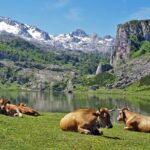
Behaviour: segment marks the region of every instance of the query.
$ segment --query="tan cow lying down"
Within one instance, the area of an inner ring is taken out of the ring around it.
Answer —
[[[29,107],[25,104],[23,103],[19,103],[21,104],[18,104],[19,111],[24,114],[35,116],[39,116],[40,114],[35,110]]]
[[[73,131],[82,133],[87,134],[93,134],[98,135],[102,134],[102,130],[101,132],[99,128],[102,127],[112,128],[113,127],[111,121],[110,122],[110,117],[109,110],[106,108],[102,108],[98,110],[98,111],[90,109],[78,109],[72,112],[71,112],[63,117],[60,122],[60,128],[65,131]]]
[[[128,108],[124,108],[119,111],[119,116],[117,118],[118,121],[124,121],[125,125],[125,129],[130,130],[144,132],[150,132],[150,117],[141,115],[130,111]]]
[[[12,104],[11,104],[9,100],[5,98],[1,98],[3,99],[0,99],[0,112],[3,114],[11,116],[17,116],[22,117],[22,113],[21,113],[16,105]]]

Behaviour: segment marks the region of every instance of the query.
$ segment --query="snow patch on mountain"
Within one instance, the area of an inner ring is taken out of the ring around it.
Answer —
[[[50,49],[57,50],[66,50],[90,52],[96,51],[101,52],[107,53],[105,52],[111,52],[112,47],[114,43],[114,38],[108,35],[103,38],[100,37],[96,34],[89,35],[84,31],[80,29],[78,29],[70,33],[64,34],[60,34],[56,36],[57,35],[52,35],[34,26],[31,26],[26,24],[20,23],[9,18],[5,17],[0,17],[0,32],[3,32],[10,33],[25,39],[29,41],[33,41],[44,45],[45,43],[48,48]]]
[[[18,26],[13,26],[8,24],[4,22],[0,22],[0,31],[5,31],[9,33],[16,34],[20,33],[19,32]]]

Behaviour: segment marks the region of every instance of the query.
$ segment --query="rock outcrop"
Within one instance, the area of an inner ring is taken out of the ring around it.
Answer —
[[[132,52],[138,49],[142,41],[150,41],[150,20],[140,20],[142,21],[137,20],[133,20],[129,22],[126,22],[128,23],[118,25],[117,33],[116,37],[116,41],[114,50],[112,53],[111,64],[115,67],[118,65],[125,64],[127,63]]]
[[[102,72],[108,71],[112,69],[114,68],[109,64],[106,64],[102,65],[104,64],[99,64],[96,71],[96,75]]]
[[[118,25],[115,47],[111,58],[111,63],[114,67],[114,71],[117,77],[117,81],[111,85],[107,85],[108,88],[123,88],[131,84],[145,76],[149,74],[150,74],[150,55],[142,55],[136,58],[131,58],[130,56],[137,50],[141,47],[142,43],[146,41],[150,41],[150,20],[142,20],[140,21],[136,20],[132,20],[134,21],[126,22],[128,23]]]
[[[148,56],[142,56],[142,57],[134,59],[123,65],[121,65],[121,66],[114,69],[116,75],[118,80],[115,83],[107,85],[107,87],[111,89],[112,88],[123,88],[129,85],[130,85],[136,81],[141,79],[143,77],[149,74],[150,74],[150,57]]]

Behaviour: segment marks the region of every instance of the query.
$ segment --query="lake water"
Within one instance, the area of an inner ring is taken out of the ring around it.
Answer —
[[[14,92],[2,91],[4,92],[0,92],[0,97],[6,97],[11,100],[12,103],[17,104],[20,102],[24,102],[28,104],[30,106],[41,112],[69,112],[75,109],[80,108],[92,108],[96,109],[100,107],[106,107],[111,109],[117,106],[119,108],[125,107],[129,107],[132,111],[143,114],[150,115],[150,97],[139,97],[134,95],[131,97],[124,97],[121,95],[103,95],[105,94],[99,95],[95,95],[87,93],[75,94],[77,95],[61,93],[56,93],[30,92]],[[114,121],[118,113],[117,110],[113,112],[113,119]]]

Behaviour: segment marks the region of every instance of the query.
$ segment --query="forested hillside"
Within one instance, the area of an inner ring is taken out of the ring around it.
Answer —
[[[0,75],[1,77],[0,82],[2,85],[6,85],[6,84],[10,85],[14,84],[19,86],[19,88],[23,86],[26,87],[31,88],[29,87],[36,89],[36,88],[40,88],[42,83],[42,85],[45,90],[45,82],[47,86],[52,81],[62,81],[64,77],[67,80],[70,76],[70,72],[74,72],[78,74],[79,75],[91,74],[95,74],[96,69],[98,64],[102,61],[108,62],[109,60],[109,55],[103,55],[99,53],[86,53],[80,52],[76,53],[66,52],[44,51],[32,44],[22,39],[18,38],[14,38],[14,39],[5,40],[1,40],[0,43]],[[36,83],[37,85],[32,85]],[[39,84],[40,81],[40,85],[37,84]]]

